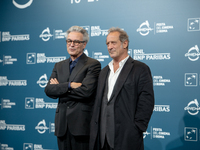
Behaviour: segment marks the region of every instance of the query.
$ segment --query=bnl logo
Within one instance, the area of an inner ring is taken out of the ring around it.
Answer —
[[[90,35],[90,26],[80,26],[88,32],[88,35]]]
[[[31,143],[24,143],[23,150],[33,150],[33,144]]]
[[[36,53],[27,53],[27,58],[26,63],[29,64],[35,64],[36,62]]]
[[[25,109],[34,109],[34,98],[32,97],[29,97],[25,98]]]
[[[188,21],[188,31],[200,31],[200,18],[189,18]]]
[[[185,86],[198,86],[198,74],[196,73],[185,73]]]
[[[185,127],[184,132],[184,137],[185,141],[197,141],[198,139],[198,132],[197,128],[189,127]]]

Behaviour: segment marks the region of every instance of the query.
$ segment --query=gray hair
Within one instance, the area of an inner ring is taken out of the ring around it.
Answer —
[[[129,37],[127,33],[123,30],[121,28],[115,27],[113,27],[108,30],[108,34],[112,32],[119,32],[120,36],[119,34],[119,39],[123,44],[124,41],[128,41],[128,45],[129,45]],[[127,47],[128,50],[128,46]]]
[[[71,32],[79,32],[83,34],[83,42],[84,40],[87,44],[89,40],[89,36],[86,30],[79,26],[73,26],[71,27],[67,30],[65,36],[67,40],[68,33],[69,34]]]

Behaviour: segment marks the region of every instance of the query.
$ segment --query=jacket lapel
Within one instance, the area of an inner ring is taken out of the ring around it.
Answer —
[[[134,60],[130,57],[129,58],[125,64],[124,65],[124,66],[121,71],[115,84],[111,97],[109,101],[109,103],[112,99],[116,98],[125,82],[134,64]]]
[[[100,75],[101,74],[99,77],[98,87],[98,91],[97,91],[99,96],[97,96],[100,100],[101,103],[101,100],[104,94],[105,84],[106,86],[106,81],[108,77],[110,70],[108,66],[107,66],[101,71]]]
[[[63,73],[65,77],[67,80],[68,81],[70,75],[69,66],[69,59],[66,59],[64,63],[63,67],[62,71],[63,69]]]
[[[81,68],[83,68],[85,64],[85,63],[87,60],[87,56],[83,53],[79,60],[78,61],[71,74],[69,80],[70,82],[73,81],[76,76],[79,72],[80,70],[81,72]]]

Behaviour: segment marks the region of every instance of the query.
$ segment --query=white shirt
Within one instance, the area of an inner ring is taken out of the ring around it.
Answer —
[[[108,65],[110,69],[110,73],[108,79],[108,91],[107,98],[109,102],[111,95],[113,91],[113,89],[120,73],[124,65],[129,57],[128,55],[126,58],[119,62],[119,68],[115,71],[117,72],[114,72],[113,59]]]

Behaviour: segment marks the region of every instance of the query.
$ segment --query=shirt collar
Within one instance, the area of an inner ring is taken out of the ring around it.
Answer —
[[[80,58],[83,54],[82,54],[77,58],[73,61],[73,62],[77,63]],[[71,56],[70,58],[70,64],[72,61]]]
[[[119,62],[119,68],[123,66],[124,66],[124,65],[129,57],[129,54],[127,57]],[[113,59],[108,65],[111,71],[112,69],[113,71]]]

